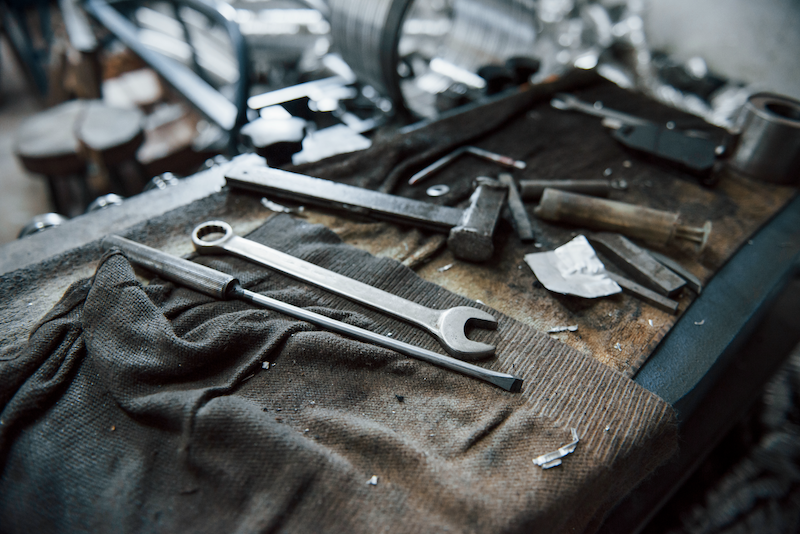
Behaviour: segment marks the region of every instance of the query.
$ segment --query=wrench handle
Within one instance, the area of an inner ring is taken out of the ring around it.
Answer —
[[[167,280],[187,286],[209,296],[220,299],[226,299],[239,283],[235,277],[187,260],[171,255],[116,235],[110,235],[102,240],[102,245],[105,251],[117,246],[131,262],[157,273]]]
[[[227,253],[259,264],[362,304],[405,321],[418,325],[438,337],[436,326],[442,312],[426,307],[367,284],[358,281],[258,243],[235,235],[230,226],[222,221],[211,221],[196,228],[192,235],[192,240],[197,252],[201,254],[214,254]],[[211,232],[224,234],[221,238],[209,241],[201,238]]]

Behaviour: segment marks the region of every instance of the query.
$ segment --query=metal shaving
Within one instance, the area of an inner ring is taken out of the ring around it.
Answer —
[[[555,451],[550,452],[533,459],[533,463],[539,466],[543,469],[548,469],[562,464],[562,458],[574,452],[579,442],[576,428],[570,428],[573,440],[572,442],[559,448]]]
[[[566,331],[573,332],[577,331],[578,329],[578,325],[569,325],[567,326],[558,326],[554,327],[547,331],[547,333],[557,333]]]
[[[448,270],[453,267],[453,264],[451,263],[437,269],[437,271],[442,272],[444,272]]]
[[[270,200],[266,198],[261,198],[261,204],[265,207],[271,211],[278,213],[283,213],[299,215],[303,214],[304,210],[304,206],[300,206],[296,208],[292,208],[281,205]]]

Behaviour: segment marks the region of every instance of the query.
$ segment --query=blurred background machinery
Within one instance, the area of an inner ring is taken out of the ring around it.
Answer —
[[[800,48],[800,7],[790,0],[771,0],[753,7],[749,2],[638,0],[256,0],[68,0],[28,2],[0,1],[6,70],[18,68],[27,83],[23,96],[37,95],[31,106],[48,106],[50,115],[67,116],[73,99],[99,100],[91,108],[98,118],[85,129],[135,120],[128,136],[102,146],[64,135],[55,145],[23,143],[16,122],[8,122],[6,147],[16,154],[19,164],[33,174],[46,177],[50,209],[11,213],[7,241],[37,213],[54,210],[71,217],[83,212],[95,198],[112,192],[125,198],[142,190],[153,177],[169,172],[178,177],[193,173],[214,156],[230,157],[243,152],[256,152],[274,166],[298,164],[370,146],[373,137],[527,83],[537,83],[576,69],[591,69],[616,83],[733,130],[736,116],[750,94],[766,90],[798,98],[800,67],[792,50]],[[24,106],[21,93],[5,100],[5,111],[10,114]],[[138,119],[120,112],[116,109],[138,109]],[[52,130],[46,121],[32,135]]]

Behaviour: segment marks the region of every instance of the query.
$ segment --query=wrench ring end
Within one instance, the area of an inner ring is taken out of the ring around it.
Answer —
[[[198,253],[217,252],[222,252],[220,245],[229,239],[234,235],[232,227],[227,222],[215,220],[213,221],[207,221],[194,228],[191,238],[195,249]],[[206,240],[202,238],[215,233],[221,233],[223,236],[212,240]]]

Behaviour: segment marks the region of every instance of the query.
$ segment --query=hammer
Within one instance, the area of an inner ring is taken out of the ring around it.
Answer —
[[[454,256],[465,261],[480,262],[489,259],[494,251],[493,236],[500,214],[506,202],[507,190],[506,186],[488,178],[477,178],[477,186],[464,209],[436,205],[424,202],[272,168],[239,166],[229,170],[225,177],[229,186],[267,195],[330,208],[338,209],[403,224],[407,224],[449,234],[447,243]]]

